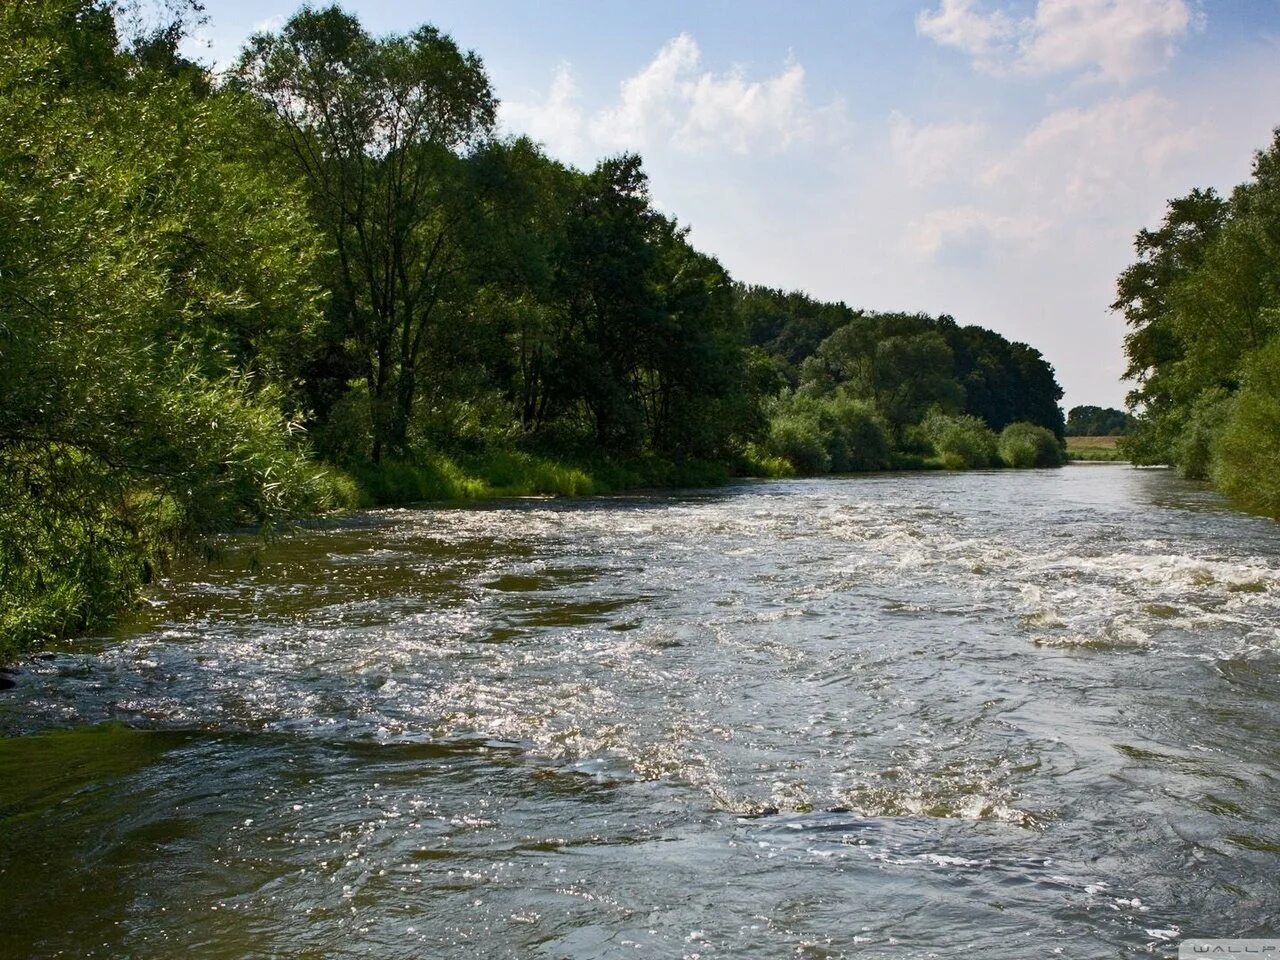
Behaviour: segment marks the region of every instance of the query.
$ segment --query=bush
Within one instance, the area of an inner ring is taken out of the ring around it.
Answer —
[[[373,431],[367,387],[364,381],[352,381],[347,390],[333,406],[324,421],[313,430],[313,441],[317,452],[328,461],[345,465],[358,464],[367,461],[372,447]]]
[[[798,402],[803,399],[785,395],[774,403],[771,412],[765,446],[768,455],[787,461],[797,474],[810,475],[827,473],[831,467],[831,460],[817,404]]]
[[[799,474],[843,473],[885,469],[891,465],[892,451],[888,428],[871,403],[848,397],[839,392],[824,396],[785,393],[774,400],[769,409],[769,429],[763,451],[764,457],[784,460]]]
[[[888,427],[869,401],[851,399],[838,394],[826,399],[825,408],[832,431],[828,443],[833,471],[838,472],[858,472],[885,469],[890,465],[891,449]]]
[[[1018,422],[1007,425],[998,437],[998,455],[1005,465],[1016,468],[1041,468],[1062,466],[1065,458],[1063,447],[1054,434],[1044,427],[1024,422]]]
[[[468,462],[471,471],[477,474],[495,495],[525,496],[539,494],[565,496],[584,496],[594,492],[595,485],[590,475],[577,467],[515,451],[498,450]]]
[[[212,533],[251,523],[266,532],[304,516],[357,504],[360,494],[349,475],[314,462],[280,413],[281,395],[277,389],[253,390],[250,378],[228,377],[213,382],[188,372],[151,384],[152,398],[126,432],[105,425],[102,435],[0,444],[0,658],[39,640],[101,625],[122,608],[170,557]]]
[[[1232,405],[1232,399],[1223,388],[1213,388],[1202,392],[1191,408],[1190,415],[1182,428],[1174,449],[1175,464],[1180,475],[1186,479],[1209,480],[1213,467],[1214,451],[1218,435],[1226,425]]]
[[[795,476],[795,468],[789,460],[772,454],[753,443],[748,445],[736,466],[737,472],[740,476],[769,478],[782,478]]]
[[[1280,337],[1265,345],[1247,368],[1242,388],[1238,393],[1214,445],[1213,479],[1223,492],[1243,508],[1280,520]]]
[[[980,418],[967,415],[953,416],[937,413],[929,415],[921,425],[921,431],[929,440],[946,469],[973,469],[990,467],[997,462],[997,443],[995,435]]]

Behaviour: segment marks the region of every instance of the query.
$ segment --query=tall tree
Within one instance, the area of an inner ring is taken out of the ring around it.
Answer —
[[[373,38],[354,17],[334,7],[301,10],[278,33],[254,35],[239,62],[235,76],[267,106],[271,120],[266,125],[309,184],[315,211],[334,249],[335,293],[361,355],[370,402],[375,463],[386,450],[402,451],[432,329],[446,310],[465,268],[459,229],[470,194],[451,186],[461,175],[458,158],[490,134],[497,106],[481,60],[429,25],[407,34]]]

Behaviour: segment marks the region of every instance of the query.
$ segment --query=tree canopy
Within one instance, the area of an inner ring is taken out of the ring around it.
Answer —
[[[1188,477],[1214,480],[1244,506],[1280,517],[1280,420],[1276,416],[1273,368],[1280,328],[1280,134],[1278,130],[1269,147],[1255,155],[1252,178],[1223,199],[1212,190],[1197,190],[1169,202],[1166,218],[1157,229],[1140,231],[1135,241],[1136,261],[1119,276],[1115,306],[1130,328],[1126,339],[1127,375],[1135,384],[1128,401],[1138,418],[1125,447],[1136,462],[1174,464]]]

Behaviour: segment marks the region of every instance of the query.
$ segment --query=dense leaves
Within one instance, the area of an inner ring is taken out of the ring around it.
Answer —
[[[318,248],[299,193],[256,163],[246,137],[246,103],[234,97],[205,98],[182,78],[156,71],[119,46],[112,18],[99,7],[47,0],[6,6],[0,24],[0,127],[0,324],[0,643],[94,622],[112,610],[131,586],[147,576],[161,543],[242,522],[271,523],[335,502],[326,476],[290,438],[282,383],[289,377],[292,346],[308,338],[319,297],[309,272]]]
[[[1112,408],[1103,408],[1091,405],[1084,405],[1071,408],[1067,413],[1066,428],[1066,436],[1119,436],[1129,433],[1133,426],[1133,418],[1123,411]]]
[[[1126,340],[1129,377],[1136,382],[1128,400],[1139,416],[1133,432],[1123,443],[1136,462],[1174,464],[1186,477],[1212,479],[1243,506],[1280,518],[1274,483],[1276,462],[1280,457],[1280,431],[1276,430],[1275,407],[1279,392],[1274,373],[1280,334],[1280,131],[1269,148],[1256,155],[1251,180],[1237,187],[1225,201],[1211,190],[1198,190],[1170,202],[1166,218],[1158,229],[1139,232],[1135,245],[1139,259],[1119,277],[1116,304],[1131,328]]]
[[[748,340],[759,351],[762,380],[789,387],[768,409],[772,423],[762,453],[785,460],[798,472],[877,469],[886,465],[921,466],[930,462],[954,468],[992,465],[996,460],[994,431],[1016,422],[1039,425],[1056,439],[1064,434],[1064,421],[1058,402],[1062,395],[1051,366],[1032,348],[976,326],[961,327],[948,317],[856,311],[842,304],[820,303],[800,293],[785,293],[760,287],[739,287],[738,298]],[[876,421],[886,437],[884,450],[872,443],[875,455],[842,459],[834,452],[843,446],[841,419],[830,411],[856,400]]]

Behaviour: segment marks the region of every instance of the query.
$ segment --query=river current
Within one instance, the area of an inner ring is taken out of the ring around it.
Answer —
[[[111,634],[62,647],[24,666],[0,701],[0,956],[160,958],[837,958],[1174,956],[1183,937],[1280,935],[1280,526],[1228,510],[1216,496],[1163,471],[1079,464],[1057,471],[895,475],[739,484],[714,491],[375,511],[263,545],[231,538],[220,560],[156,586],[145,611]]]

